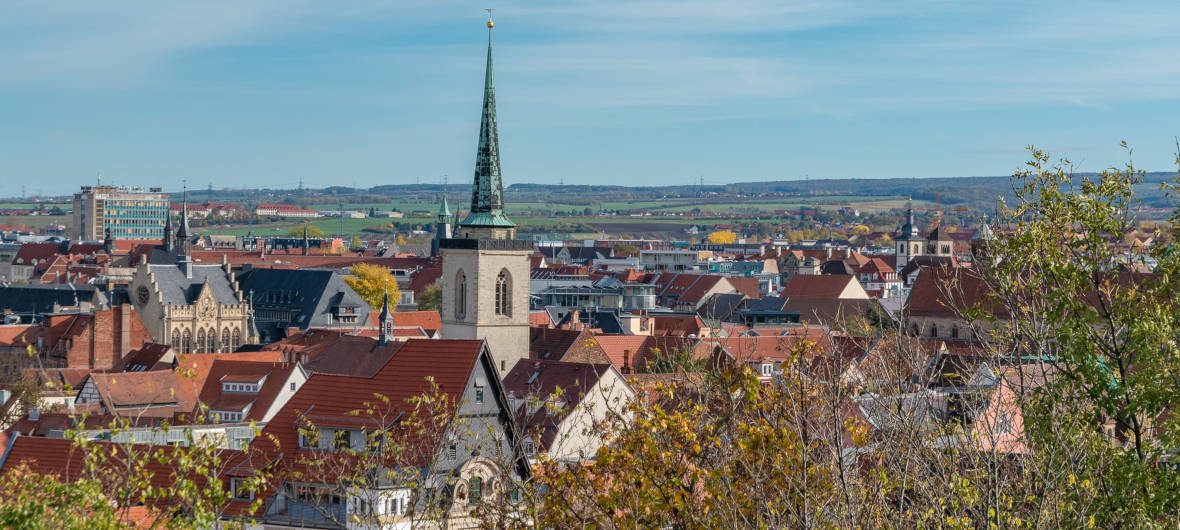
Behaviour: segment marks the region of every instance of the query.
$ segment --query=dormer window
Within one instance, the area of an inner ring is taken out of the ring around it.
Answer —
[[[223,382],[223,392],[246,393],[258,393],[260,389],[260,384],[254,383],[237,383]]]

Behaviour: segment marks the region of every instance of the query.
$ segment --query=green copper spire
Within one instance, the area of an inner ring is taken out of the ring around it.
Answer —
[[[452,214],[449,208],[449,204],[446,196],[443,195],[441,204],[438,213],[438,217],[441,222],[446,222],[452,215]]]
[[[460,227],[515,227],[514,223],[507,218],[503,210],[503,189],[499,153],[493,68],[491,32],[493,25],[490,17],[487,24],[489,33],[483,104],[470,212],[468,216],[460,222]]]

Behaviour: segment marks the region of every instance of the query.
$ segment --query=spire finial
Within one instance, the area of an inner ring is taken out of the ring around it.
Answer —
[[[494,24],[492,18],[492,13],[493,9],[489,8],[488,8],[484,10],[487,12],[488,16],[487,24],[486,24],[490,31],[494,26]]]

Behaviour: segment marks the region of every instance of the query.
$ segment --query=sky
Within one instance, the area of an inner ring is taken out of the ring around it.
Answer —
[[[339,2],[288,0],[57,2],[6,0],[0,3],[0,196],[67,194],[102,177],[103,184],[205,188],[278,188],[426,183],[469,182],[474,167],[487,36],[483,7],[495,8],[494,47],[502,161],[505,183],[676,184],[826,178],[944,177],[1010,174],[1025,161],[1030,143],[1071,161],[1079,171],[1096,171],[1128,162],[1118,142],[1127,140],[1136,166],[1150,170],[1175,170],[1176,136],[1180,131],[1180,1],[1088,2],[765,0],[600,0]]]

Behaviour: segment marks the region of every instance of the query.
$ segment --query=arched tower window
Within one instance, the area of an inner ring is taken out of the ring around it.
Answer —
[[[206,333],[204,329],[199,329],[197,336],[197,341],[196,345],[197,349],[197,353],[203,353],[207,352]]]
[[[223,353],[228,353],[234,350],[230,350],[230,332],[228,327],[222,329],[220,348],[219,346],[219,351]]]
[[[171,344],[170,345],[174,348],[180,349],[181,345],[181,338],[180,333],[177,329],[172,332]]]
[[[240,329],[235,328],[232,333],[232,340],[231,345],[232,349],[236,351],[242,344],[242,340],[241,333]]]
[[[461,270],[456,274],[454,299],[455,305],[454,311],[456,319],[464,319],[466,314],[467,304],[467,280],[464,272]]]
[[[512,291],[511,278],[507,270],[502,270],[497,277],[495,287],[495,314],[512,317],[512,308],[511,299]]]
[[[192,336],[191,331],[186,329],[183,333],[182,350],[183,353],[192,353]]]

